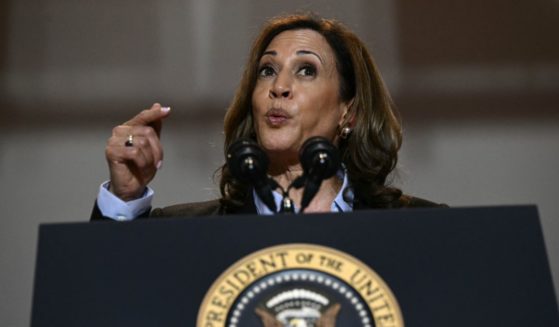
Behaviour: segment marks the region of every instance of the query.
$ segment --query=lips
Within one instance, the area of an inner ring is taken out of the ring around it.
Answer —
[[[265,114],[266,120],[269,125],[274,126],[280,126],[286,123],[291,117],[286,110],[279,108],[272,108]]]

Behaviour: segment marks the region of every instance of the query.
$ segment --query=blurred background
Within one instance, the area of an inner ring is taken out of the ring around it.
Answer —
[[[404,127],[404,144],[394,181],[404,192],[456,207],[486,205],[537,204],[556,286],[559,282],[559,207],[557,203],[559,174],[559,0],[506,1],[502,0],[435,0],[427,2],[397,0],[291,1],[144,0],[140,1],[1,0],[0,5],[0,177],[0,326],[29,326],[38,226],[43,223],[87,221],[100,183],[108,177],[104,155],[105,142],[114,127],[156,101],[172,107],[172,115],[164,125],[165,164],[152,186],[158,191],[154,206],[214,198],[219,194],[211,176],[222,161],[222,118],[239,80],[251,40],[266,18],[296,10],[311,10],[343,21],[368,44],[399,108]]]

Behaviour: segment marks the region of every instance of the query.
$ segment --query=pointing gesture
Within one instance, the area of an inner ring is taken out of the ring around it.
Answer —
[[[154,177],[157,171],[161,166],[163,158],[163,150],[160,141],[160,136],[162,125],[162,120],[170,114],[170,107],[162,107],[156,102],[151,108],[143,111],[122,125],[117,126],[113,129],[112,134],[107,143],[105,153],[109,168],[111,181],[109,190],[124,201],[129,201],[141,197],[147,185]]]

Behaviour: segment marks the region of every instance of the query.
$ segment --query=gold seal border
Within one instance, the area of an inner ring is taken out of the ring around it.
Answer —
[[[404,322],[399,305],[393,293],[381,277],[364,263],[351,255],[335,249],[324,246],[304,243],[293,243],[268,247],[249,254],[237,261],[218,277],[207,292],[199,309],[196,327],[225,327],[225,321],[231,309],[232,305],[241,293],[256,281],[264,277],[284,270],[299,269],[305,269],[323,272],[339,278],[349,285],[360,295],[371,311],[376,327],[404,327]]]

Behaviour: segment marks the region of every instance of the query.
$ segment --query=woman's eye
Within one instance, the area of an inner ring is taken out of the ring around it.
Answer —
[[[272,76],[276,73],[275,72],[273,68],[269,66],[264,66],[259,69],[259,76],[263,77],[267,77]]]
[[[305,65],[299,69],[298,74],[304,76],[315,76],[316,74],[316,69],[314,66],[310,65]]]

